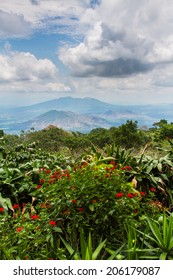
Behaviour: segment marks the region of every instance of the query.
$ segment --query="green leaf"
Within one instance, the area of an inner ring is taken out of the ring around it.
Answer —
[[[96,260],[100,252],[103,248],[106,242],[106,238],[104,241],[100,243],[93,253],[92,258],[92,260]]]
[[[66,248],[71,255],[75,254],[74,255],[74,259],[76,260],[80,260],[81,259],[79,255],[80,254],[75,253],[75,251],[64,239],[60,236],[61,239]]]
[[[162,164],[160,163],[158,163],[157,167],[160,172],[162,172]]]
[[[92,243],[91,232],[89,232],[88,239],[88,246],[87,244],[88,252],[91,260],[92,258]]]
[[[62,232],[61,228],[57,227],[53,227],[53,229],[55,232],[62,233]]]
[[[167,254],[169,253],[165,252],[162,252],[159,258],[161,260],[166,260]]]
[[[157,225],[154,221],[151,221],[147,216],[147,220],[150,228],[152,232],[155,237],[155,241],[162,249],[164,246],[164,244],[163,239],[161,235],[160,231]]]
[[[106,252],[107,251],[112,255],[107,259],[110,260],[118,259],[118,257],[123,248],[126,244],[127,243],[123,243],[116,251],[111,250],[108,248],[106,248]]]
[[[93,212],[95,209],[93,204],[90,204],[89,206],[89,210]]]
[[[86,248],[87,248],[84,236],[84,232],[83,229],[80,229],[80,242],[81,250],[82,258],[84,261],[86,254]]]

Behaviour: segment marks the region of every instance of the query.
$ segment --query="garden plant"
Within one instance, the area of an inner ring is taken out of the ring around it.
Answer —
[[[52,152],[39,147],[39,143],[23,141],[16,143],[9,149],[8,138],[1,134],[0,146],[0,260],[44,260],[55,259],[62,260],[73,259],[77,260],[82,259],[92,260],[99,259],[173,259],[173,225],[172,206],[173,151],[171,142],[168,150],[162,149],[162,154],[146,155],[144,150],[135,154],[131,150],[115,144],[106,144],[101,148],[91,144],[88,150],[83,149],[81,153],[64,153],[57,151]]]

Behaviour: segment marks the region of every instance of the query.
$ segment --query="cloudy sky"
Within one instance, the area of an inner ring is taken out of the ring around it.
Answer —
[[[91,97],[115,104],[132,104],[173,103],[173,0],[21,0],[5,0],[0,2],[0,105],[25,105],[66,96],[79,97]]]

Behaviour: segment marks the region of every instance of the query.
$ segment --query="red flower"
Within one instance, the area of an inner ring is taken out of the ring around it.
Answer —
[[[80,209],[79,207],[79,212],[83,212],[84,210],[84,208],[82,206]]]
[[[110,164],[114,165],[117,164],[113,161],[111,161]]]
[[[77,201],[74,199],[72,201],[73,204],[76,204]]]
[[[48,222],[50,223],[49,224],[52,226],[56,226],[56,222],[52,220]]]
[[[11,207],[14,209],[19,209],[20,208],[19,204],[15,204]]]
[[[131,167],[129,166],[125,166],[125,169],[129,171],[130,171]]]
[[[36,188],[36,189],[40,189],[41,187],[41,185],[37,185]]]
[[[127,197],[132,198],[133,198],[133,194],[132,193],[128,193],[127,196]]]
[[[145,192],[140,192],[141,196],[145,196]]]
[[[4,212],[4,208],[2,206],[0,209],[0,212]]]
[[[18,232],[22,232],[21,231],[23,228],[24,227],[19,227],[15,230]]]
[[[40,179],[40,182],[41,184],[45,182],[45,180],[44,179]]]
[[[130,171],[131,169],[131,167],[129,166],[124,166],[126,167],[122,167],[121,170],[126,170]]]
[[[155,192],[156,190],[157,189],[153,187],[151,188],[150,189],[151,192]]]
[[[51,170],[46,170],[46,174],[52,173],[51,172]]]
[[[116,198],[121,198],[123,195],[123,193],[119,192],[121,193],[117,193],[116,196]]]
[[[41,218],[37,215],[32,215],[31,218],[33,220]]]

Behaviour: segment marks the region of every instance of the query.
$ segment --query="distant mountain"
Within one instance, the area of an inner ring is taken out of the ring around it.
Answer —
[[[65,130],[74,131],[80,131],[85,133],[88,132],[94,128],[102,127],[106,128],[110,128],[113,124],[110,122],[106,120],[96,116],[77,114],[69,111],[67,112],[61,111],[51,110],[37,117],[32,120],[25,122],[18,123],[11,125],[9,125],[9,129],[17,132],[19,132],[22,130],[28,130],[34,126],[35,130],[40,130],[45,128],[50,125],[52,125],[56,126]]]
[[[108,110],[121,110],[119,111],[127,110],[122,106],[114,105],[104,102],[98,100],[93,98],[81,98],[63,97],[65,98],[61,98],[48,101],[28,106],[11,108],[1,108],[0,111],[0,115],[2,119],[3,117],[7,118],[7,115],[16,121],[33,119],[33,118],[38,116],[51,110],[64,111],[70,111],[75,113],[84,114],[98,114],[104,112]]]
[[[41,111],[56,110],[65,111],[69,111],[82,114],[89,113],[91,114],[100,113],[107,110],[112,109],[119,109],[120,106],[114,105],[104,102],[98,100],[93,98],[80,98],[65,97],[57,99],[56,99],[29,106],[22,108],[26,111],[37,111],[35,112]]]
[[[138,121],[138,126],[143,126],[152,127],[152,124],[162,119],[167,119],[169,123],[173,121],[173,104],[139,105],[117,105],[106,103],[93,98],[81,98],[66,97],[52,100],[28,106],[10,108],[0,107],[0,129],[2,129],[8,133],[18,133],[22,130],[27,130],[32,127],[36,129],[41,129],[50,124],[53,124],[65,129],[69,130],[88,131],[97,127],[103,127],[107,128],[113,126],[118,126],[130,119]]]

